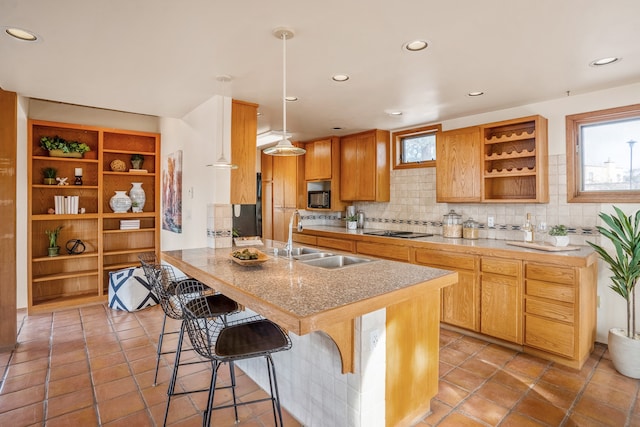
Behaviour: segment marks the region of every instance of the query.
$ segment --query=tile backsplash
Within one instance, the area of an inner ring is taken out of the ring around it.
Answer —
[[[521,240],[523,236],[521,229],[527,213],[531,213],[534,224],[545,221],[548,228],[557,224],[563,224],[568,227],[572,244],[585,244],[585,240],[597,234],[596,226],[602,205],[597,203],[567,203],[566,170],[566,155],[551,155],[549,159],[549,204],[521,203],[488,204],[484,203],[436,203],[436,187],[435,168],[427,168],[391,170],[391,200],[386,203],[354,203],[356,208],[364,211],[366,218],[365,227],[377,229],[391,229],[441,234],[443,216],[452,209],[462,216],[463,221],[472,218],[480,224],[479,237],[510,240]],[[306,225],[343,225],[340,219],[345,214],[340,212],[318,214],[313,211],[303,212],[303,220]],[[494,227],[488,227],[486,219],[491,215],[494,219]]]

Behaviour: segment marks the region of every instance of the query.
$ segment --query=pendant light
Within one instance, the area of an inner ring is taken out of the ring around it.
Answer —
[[[221,104],[220,108],[221,112],[220,129],[221,153],[220,157],[216,162],[211,165],[206,166],[212,166],[219,169],[236,169],[239,167],[236,165],[231,163],[226,159],[224,150],[225,144],[224,136],[225,122],[225,103],[226,87],[227,83],[231,81],[231,76],[225,75],[216,76],[216,80],[223,83],[223,89],[221,97]]]
[[[293,30],[284,27],[280,27],[273,30],[273,35],[282,40],[283,44],[283,92],[282,97],[283,109],[283,119],[282,138],[275,146],[264,149],[263,152],[268,155],[279,156],[297,156],[305,154],[306,150],[302,148],[294,146],[287,138],[286,129],[286,77],[286,40],[293,38],[294,34]]]

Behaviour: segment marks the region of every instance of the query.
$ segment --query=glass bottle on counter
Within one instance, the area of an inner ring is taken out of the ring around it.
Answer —
[[[443,216],[443,237],[450,238],[462,238],[462,226],[461,215],[457,214],[454,210],[450,210],[450,212]]]
[[[531,214],[527,213],[526,219],[525,223],[523,227],[524,235],[524,242],[531,243],[533,243],[534,239],[534,228],[533,224],[531,220]]]

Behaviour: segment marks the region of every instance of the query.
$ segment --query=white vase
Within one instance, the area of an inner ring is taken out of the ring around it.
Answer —
[[[357,228],[357,221],[347,221],[347,229],[352,230],[358,229]]]
[[[564,235],[566,236],[549,236],[549,240],[553,246],[562,247],[566,246],[568,245],[570,241],[569,236]]]
[[[613,328],[609,330],[608,339],[608,348],[614,368],[622,374],[628,377],[636,379],[640,379],[640,340],[633,339],[626,336],[626,330],[618,328]]]
[[[145,204],[146,199],[146,195],[141,182],[133,182],[132,187],[129,192],[129,196],[132,202],[132,212],[142,212]]]
[[[114,212],[115,213],[124,213],[128,211],[132,206],[132,202],[129,196],[127,196],[126,191],[115,191],[115,195],[110,198],[109,205]]]

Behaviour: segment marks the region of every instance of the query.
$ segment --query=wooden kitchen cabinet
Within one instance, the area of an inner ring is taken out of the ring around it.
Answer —
[[[28,231],[27,235],[28,257],[28,313],[47,311],[107,301],[109,272],[139,264],[138,254],[154,251],[159,256],[160,240],[159,222],[160,218],[160,134],[33,120],[28,120]],[[133,182],[141,182],[146,196],[143,212],[113,213],[108,202],[116,191],[130,191]],[[51,157],[40,145],[40,139],[44,136],[52,137],[57,135],[66,140],[84,142],[92,149],[81,158]],[[53,208],[55,195],[64,196],[78,196],[79,208],[84,208],[85,213],[69,214],[49,214],[48,209]],[[58,169],[58,177],[69,177],[70,186],[43,185],[41,170],[44,166]],[[61,248],[59,256],[47,256],[47,237],[44,230],[53,230],[58,226],[63,226],[57,241]],[[147,172],[129,171],[131,154],[142,154],[144,159],[143,167]],[[85,246],[84,253],[68,254],[67,242],[80,239]],[[140,229],[120,229],[120,220],[135,219],[140,220]],[[126,166],[126,171],[112,171],[110,165],[115,160],[121,160]],[[82,168],[82,185],[74,185],[75,168]]]
[[[436,144],[436,202],[477,202],[481,200],[481,160],[480,156],[481,150],[480,127],[469,127],[460,129],[445,131],[438,134]]]
[[[524,345],[534,354],[540,353],[547,357],[569,366],[580,368],[593,349],[596,330],[596,300],[597,264],[595,263],[588,267],[579,267],[561,266],[529,262],[525,262],[525,288]]]
[[[549,203],[548,183],[547,124],[547,119],[538,115],[511,120],[482,125],[481,129],[483,142],[482,197],[482,202],[494,202]]]
[[[480,261],[479,256],[453,253],[427,249],[415,249],[415,263],[433,267],[451,270],[458,272],[458,283],[442,289],[442,307],[441,320],[446,323],[476,332],[480,332],[480,290],[478,274]]]
[[[257,116],[258,105],[242,101],[232,100],[231,129],[231,162],[239,167],[230,171],[230,204],[255,204],[257,200],[256,165]]]
[[[390,200],[390,157],[389,152],[390,132],[381,130],[373,130],[346,136],[340,138],[340,200],[345,201],[372,201],[381,202]]]
[[[297,208],[298,196],[298,157],[292,156],[272,156],[262,153],[261,157],[262,167],[262,203],[263,225],[262,236],[267,239],[271,239],[285,242],[288,238],[288,226],[291,216]]]
[[[309,181],[318,180],[332,180],[332,138],[323,139],[309,142],[304,144],[305,149],[307,150],[304,156],[305,162],[305,180]]]
[[[484,334],[522,345],[522,300],[523,296],[522,287],[522,261],[489,257],[481,257],[481,311],[480,332]]]

